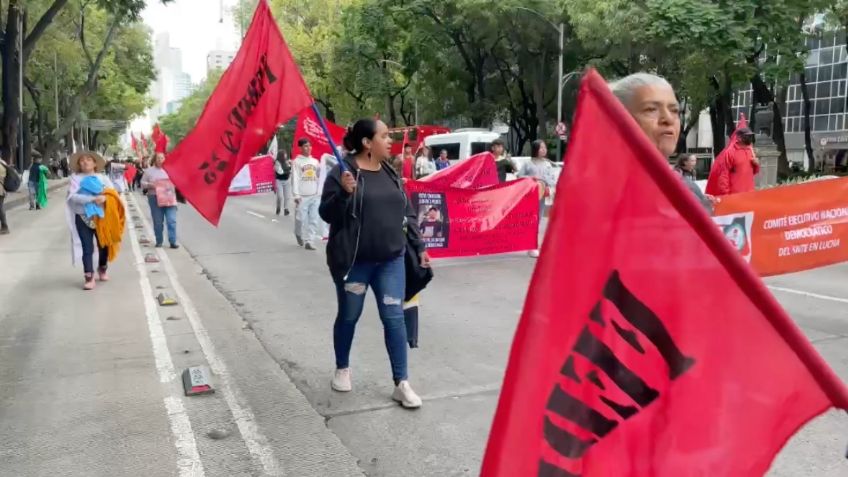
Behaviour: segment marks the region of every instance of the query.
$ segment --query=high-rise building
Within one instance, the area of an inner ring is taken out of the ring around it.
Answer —
[[[190,95],[193,89],[191,77],[183,70],[181,49],[170,46],[170,37],[168,33],[160,33],[156,38],[154,49],[154,63],[157,73],[157,77],[151,88],[151,95],[155,101],[155,105],[151,108],[150,115],[151,122],[155,123],[159,116],[170,113],[168,105],[179,101]]]
[[[231,63],[234,60],[236,53],[232,51],[214,50],[207,55],[207,71],[210,72],[216,70],[225,70]]]
[[[846,32],[842,30],[828,30],[819,22],[807,26],[808,33],[813,33],[807,41],[809,52],[804,70],[810,107],[809,112],[813,154],[817,164],[825,164],[826,168],[848,168],[848,93],[846,86],[848,79],[848,53],[846,49]],[[783,112],[786,150],[790,161],[809,164],[805,148],[803,92],[800,82],[800,76],[796,74],[791,78],[786,93],[786,106]],[[750,86],[735,95],[732,106],[734,115],[738,121],[741,114],[750,115],[752,94]]]

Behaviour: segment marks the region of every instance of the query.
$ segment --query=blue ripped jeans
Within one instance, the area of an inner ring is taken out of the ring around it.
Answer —
[[[334,326],[334,345],[337,369],[349,368],[349,358],[356,325],[362,313],[366,294],[369,287],[373,288],[380,318],[383,324],[385,342],[391,364],[393,379],[397,382],[407,379],[407,339],[403,308],[403,300],[405,292],[405,256],[401,255],[394,259],[380,263],[358,262],[354,264],[345,282],[335,282],[338,302],[338,311]]]

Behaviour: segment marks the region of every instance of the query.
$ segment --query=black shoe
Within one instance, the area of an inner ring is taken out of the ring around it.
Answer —
[[[305,249],[308,250],[313,250],[311,251],[317,250],[312,244],[307,242],[305,245]]]
[[[302,238],[300,237],[296,237],[296,240],[299,246],[304,246],[304,242]]]
[[[179,249],[179,245],[177,244],[170,244],[170,248],[173,249]]]
[[[10,234],[10,229],[9,231],[8,227],[4,226],[5,227],[0,228],[0,235],[6,235]]]
[[[162,248],[163,246],[163,244],[162,243],[159,243],[155,244],[155,247],[158,248]]]
[[[290,214],[290,213],[289,209],[284,209],[284,216],[289,216]]]
[[[30,210],[35,210],[35,207],[34,206],[30,206],[29,209]]]

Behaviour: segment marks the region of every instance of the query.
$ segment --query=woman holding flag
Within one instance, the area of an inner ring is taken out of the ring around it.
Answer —
[[[362,312],[367,290],[373,288],[384,333],[395,387],[392,398],[406,408],[419,408],[423,402],[409,385],[407,365],[407,333],[404,318],[403,302],[405,294],[405,255],[407,243],[419,253],[422,266],[428,267],[430,260],[419,234],[416,213],[410,205],[398,174],[389,163],[391,141],[387,127],[383,122],[370,119],[360,119],[348,130],[343,143],[349,154],[327,177],[321,200],[320,215],[331,226],[326,258],[337,291],[338,309],[334,326],[334,344],[337,368],[331,386],[337,392],[348,392],[352,389],[349,359],[356,324]]]

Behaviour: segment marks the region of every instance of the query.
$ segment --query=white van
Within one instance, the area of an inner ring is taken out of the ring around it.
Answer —
[[[500,134],[483,129],[460,129],[453,132],[445,134],[432,135],[425,138],[425,145],[430,148],[434,159],[440,155],[441,150],[446,150],[450,161],[464,160],[471,156],[490,150],[491,143],[496,139],[500,138]]]

